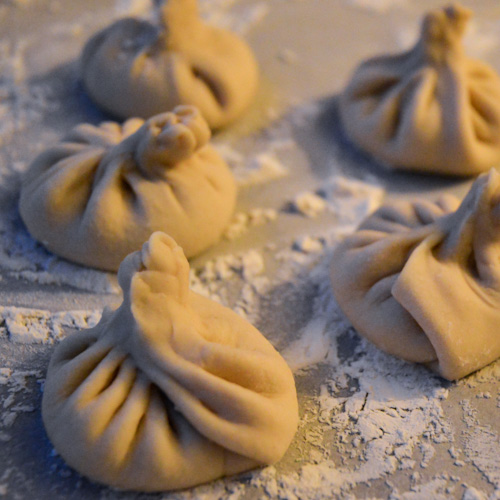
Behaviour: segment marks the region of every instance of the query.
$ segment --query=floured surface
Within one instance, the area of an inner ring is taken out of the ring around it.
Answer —
[[[192,289],[228,305],[251,321],[270,339],[295,371],[301,409],[300,429],[285,458],[277,465],[182,492],[149,496],[115,492],[88,482],[66,466],[54,452],[45,435],[39,411],[46,366],[54,344],[70,329],[88,328],[97,322],[104,304],[119,304],[115,276],[79,267],[52,256],[32,240],[21,225],[16,207],[20,175],[34,155],[56,140],[70,126],[82,121],[97,123],[105,117],[91,105],[79,87],[72,62],[88,35],[116,17],[130,14],[147,15],[149,4],[146,0],[117,0],[63,3],[16,0],[0,5],[0,25],[11,30],[0,41],[0,269],[0,497],[52,499],[125,498],[211,499],[288,498],[500,499],[500,384],[500,362],[494,364],[455,384],[446,383],[426,370],[386,356],[357,335],[342,316],[330,292],[328,266],[333,245],[388,196],[405,197],[418,193],[431,198],[443,190],[463,195],[468,183],[395,174],[381,169],[345,144],[336,125],[334,96],[361,58],[410,44],[422,12],[436,3],[384,0],[201,0],[205,19],[244,33],[257,53],[265,77],[260,100],[246,118],[213,140],[233,169],[241,187],[239,207],[222,243],[193,262]],[[467,44],[470,52],[498,67],[500,40],[492,35],[500,22],[500,12],[494,1],[482,1]]]

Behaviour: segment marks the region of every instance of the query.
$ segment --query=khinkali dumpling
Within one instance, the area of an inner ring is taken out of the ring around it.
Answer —
[[[170,109],[179,104],[191,104],[197,106],[212,128],[220,127],[234,120],[247,108],[255,94],[258,83],[258,69],[253,54],[245,42],[229,31],[207,25],[199,17],[197,0],[166,0],[160,7],[160,22],[158,26],[144,20],[126,18],[118,21],[92,37],[85,46],[81,60],[83,83],[90,96],[100,107],[121,118],[138,117],[147,118]]]
[[[29,168],[22,184],[20,202],[20,213],[31,235],[51,251],[77,263],[115,272],[125,256],[141,247],[142,243],[155,231],[163,231],[173,237],[183,249],[189,259],[216,242],[232,217],[236,196],[236,185],[230,169],[209,143],[210,130],[196,108],[189,106],[179,106],[172,112],[160,114],[145,122],[141,119],[130,119],[122,126],[113,122],[106,122],[97,127],[87,124],[77,126],[57,145],[40,154]]]
[[[367,218],[355,233],[345,239],[335,250],[332,258],[331,273],[333,292],[341,308],[357,330],[383,350],[407,360],[427,364],[445,378],[452,380],[466,376],[500,357],[500,210],[500,174],[492,170],[478,178],[461,204],[453,197],[449,196],[436,203],[426,201],[410,202],[399,201],[386,205]]]
[[[360,65],[340,98],[340,115],[346,132],[352,141],[378,159],[396,168],[440,174],[461,176],[478,174],[500,164],[500,78],[489,65],[466,56],[461,40],[471,13],[457,4],[430,12],[424,19],[419,41],[409,52],[370,59]]]
[[[123,304],[115,311],[105,313],[100,323],[92,329],[70,335],[56,349],[49,365],[42,402],[42,416],[48,435],[56,449],[69,465],[93,480],[122,489],[157,491],[188,487],[279,460],[288,448],[297,427],[298,409],[293,375],[284,360],[259,331],[234,312],[189,290],[189,266],[180,247],[164,233],[154,233],[141,250],[128,256],[120,267],[118,278],[124,294]]]

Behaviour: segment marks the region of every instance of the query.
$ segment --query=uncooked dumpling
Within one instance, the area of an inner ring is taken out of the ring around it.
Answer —
[[[188,487],[279,460],[288,448],[297,427],[298,409],[293,375],[284,360],[260,332],[234,312],[189,290],[189,266],[180,247],[164,233],[154,233],[141,250],[128,256],[120,267],[118,278],[124,294],[123,304],[115,311],[106,313],[95,328],[70,335],[57,348],[51,360],[46,379],[42,404],[42,415],[46,430],[55,448],[68,463],[82,474],[96,481],[122,489],[157,491]]]
[[[193,106],[179,106],[172,112],[160,114],[145,122],[141,119],[130,119],[122,126],[113,122],[106,122],[97,127],[87,124],[79,125],[57,145],[44,152],[34,160],[23,181],[20,200],[20,213],[31,235],[51,251],[72,261],[92,267],[116,272],[124,257],[141,246],[154,231],[163,231],[173,237],[183,249],[188,258],[197,254],[216,242],[232,217],[236,196],[236,184],[228,166],[209,143],[210,130],[198,111]]]
[[[93,36],[85,46],[81,60],[83,83],[91,98],[102,108],[120,118],[138,117],[147,118],[170,109],[180,104],[196,105],[212,128],[221,127],[235,119],[248,107],[256,92],[258,81],[257,65],[251,50],[243,40],[228,31],[207,25],[199,18],[197,0],[166,0],[160,7],[160,24],[156,26],[146,21],[130,18],[120,20]]]
[[[426,364],[445,378],[452,380],[463,377],[483,367],[500,357],[500,183],[500,174],[492,170],[478,178],[461,204],[451,196],[434,203],[426,201],[411,202],[397,201],[381,208],[365,220],[355,233],[345,239],[336,249],[332,258],[331,277],[334,294],[341,308],[357,330],[383,350],[407,360]]]
[[[461,41],[470,15],[469,11],[457,5],[430,12],[424,19],[420,39],[412,49],[405,53],[373,58],[360,65],[340,98],[340,111],[344,129],[352,141],[379,160],[396,168],[448,175],[476,175],[500,164],[500,78],[490,66],[466,55]]]

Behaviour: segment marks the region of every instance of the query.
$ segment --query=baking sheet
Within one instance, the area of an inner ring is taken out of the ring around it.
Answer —
[[[443,191],[463,195],[471,182],[396,173],[384,170],[344,142],[336,118],[335,97],[360,59],[378,53],[401,50],[413,42],[422,12],[442,5],[436,1],[374,0],[201,0],[203,12],[210,21],[242,32],[256,52],[264,76],[259,96],[252,110],[231,128],[213,139],[238,174],[241,185],[238,213],[243,214],[233,236],[193,261],[193,285],[203,293],[216,297],[253,321],[294,367],[301,410],[300,429],[285,458],[277,465],[181,492],[153,495],[116,492],[91,483],[67,467],[52,449],[43,429],[39,410],[45,370],[55,343],[67,326],[92,324],[104,304],[115,305],[120,301],[115,276],[84,269],[54,258],[33,242],[21,225],[16,210],[19,179],[31,158],[72,126],[84,121],[96,124],[107,117],[94,107],[80,87],[75,61],[87,37],[119,15],[148,13],[148,1],[97,1],[14,0],[0,2],[0,234],[0,301],[2,320],[0,328],[0,494],[7,498],[65,499],[170,498],[500,498],[500,402],[498,362],[459,383],[447,383],[423,369],[384,355],[359,337],[343,319],[328,290],[328,258],[334,243],[383,197],[436,196]],[[496,1],[463,2],[477,12],[466,43],[470,53],[488,61],[500,72],[500,8]],[[326,207],[303,211],[296,205],[299,194],[312,201],[318,192]]]

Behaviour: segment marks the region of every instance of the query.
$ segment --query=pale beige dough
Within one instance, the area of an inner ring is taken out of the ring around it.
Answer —
[[[181,248],[165,233],[154,233],[140,251],[130,254],[120,266],[118,278],[124,294],[123,304],[114,312],[105,312],[101,321],[95,328],[70,335],[57,348],[51,360],[46,379],[42,404],[42,415],[46,430],[55,448],[68,463],[82,474],[96,481],[122,489],[157,491],[188,487],[279,460],[288,448],[298,424],[298,405],[293,375],[284,360],[258,330],[234,312],[189,290],[189,266]]]
[[[39,155],[30,166],[22,183],[20,201],[20,213],[31,235],[51,251],[72,261],[89,266],[115,272],[125,256],[141,247],[142,243],[155,231],[165,231],[180,244],[189,258],[201,252],[218,240],[232,216],[235,204],[237,188],[230,169],[209,143],[210,130],[197,109],[191,106],[179,106],[172,112],[160,114],[145,122],[141,119],[130,119],[122,125],[108,121],[97,127],[87,124],[77,126],[58,144]]]
[[[356,329],[384,351],[407,360],[426,364],[442,376],[450,380],[461,378],[500,358],[500,210],[500,174],[492,170],[478,178],[461,204],[453,197],[446,197],[435,203],[424,201],[411,202],[401,201],[391,203],[381,208],[363,222],[356,232],[346,238],[334,251],[331,268],[331,278],[334,295],[339,305]]]
[[[146,21],[130,18],[120,20],[93,36],[86,44],[81,59],[81,69],[84,86],[91,97],[100,107],[120,118],[138,117],[147,118],[170,109],[179,104],[191,104],[197,106],[212,128],[224,126],[239,116],[251,103],[258,85],[258,67],[252,52],[244,41],[228,31],[207,25],[199,17],[197,0],[166,0],[160,7],[160,22],[158,26]]]
[[[412,49],[401,54],[377,57],[367,60],[358,67],[339,100],[340,114],[345,131],[353,142],[379,160],[395,168],[440,174],[461,176],[478,174],[500,164],[500,78],[490,66],[466,55],[461,41],[470,15],[469,11],[457,5],[430,12],[424,19],[419,40]]]

